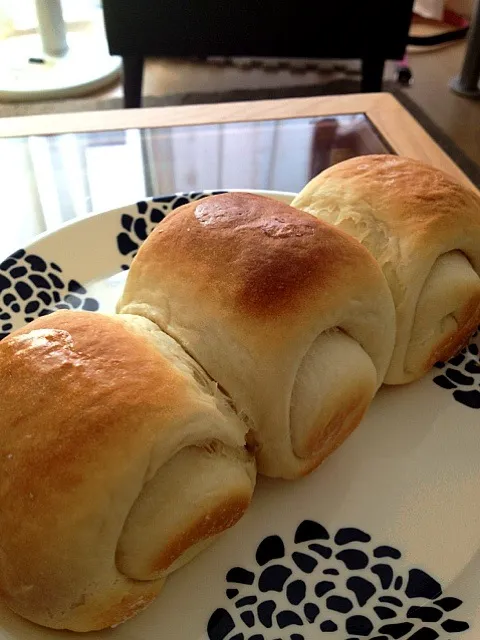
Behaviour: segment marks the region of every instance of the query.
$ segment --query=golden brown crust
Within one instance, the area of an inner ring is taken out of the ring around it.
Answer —
[[[326,424],[322,424],[320,428],[316,429],[312,429],[310,438],[305,445],[305,452],[309,451],[314,455],[318,454],[327,455],[326,450],[330,453],[330,443],[336,448],[336,443],[342,443],[346,437],[358,424],[360,420],[370,403],[371,393],[371,389],[359,389],[357,394],[344,403]]]
[[[110,627],[114,627],[130,619],[145,609],[149,604],[155,600],[161,588],[157,584],[153,584],[142,591],[141,596],[136,592],[126,594],[117,602],[115,602],[110,606],[101,611],[90,621],[89,626],[91,631],[100,630]]]
[[[14,487],[21,501],[11,506],[45,515],[61,497],[83,482],[89,468],[102,466],[102,458],[109,460],[112,455],[112,448],[124,449],[127,440],[134,444],[151,416],[155,413],[159,429],[167,428],[177,408],[186,401],[188,392],[181,378],[163,357],[145,341],[131,333],[115,320],[91,313],[63,311],[37,320],[11,335],[0,343],[0,379],[7,380],[2,397],[0,453],[5,460],[3,489],[7,495],[10,487]],[[132,420],[137,411],[145,420]],[[34,500],[22,502],[33,491]],[[39,411],[43,422],[39,430]]]
[[[457,330],[446,337],[436,346],[432,352],[431,356],[425,367],[425,372],[429,371],[437,361],[446,361],[467,345],[472,335],[475,331],[480,323],[480,293],[475,297],[470,299],[469,303],[459,312],[457,319]]]
[[[360,394],[359,396],[353,399],[339,410],[326,425],[324,425],[316,431],[312,431],[312,438],[310,444],[312,453],[311,457],[305,460],[305,465],[301,475],[305,476],[317,467],[341,445],[355,429],[360,423],[370,403],[370,398]]]
[[[257,462],[261,473],[275,477],[294,478],[312,463],[296,455],[292,444],[289,400],[302,359],[320,334],[339,327],[361,347],[373,365],[375,382],[380,386],[389,363],[394,334],[394,307],[387,283],[376,261],[358,241],[328,224],[271,198],[239,192],[213,196],[180,207],[155,229],[140,249],[131,267],[123,295],[117,306],[117,312],[142,315],[153,321],[164,331],[172,335],[231,397],[237,409],[250,419],[258,441]]]
[[[343,281],[356,274],[363,263],[365,273],[372,269],[371,258],[361,245],[344,234],[300,211],[272,199],[257,195],[241,193],[227,193],[206,198],[179,208],[155,229],[141,248],[135,262],[135,270],[144,269],[147,277],[149,273],[160,273],[163,268],[168,276],[190,280],[192,276],[191,267],[195,264],[195,278],[202,288],[201,293],[217,299],[219,306],[228,305],[240,317],[278,317],[295,313],[305,296],[321,282],[326,291],[337,288],[339,279]]]
[[[388,281],[397,308],[397,332],[395,348],[386,379],[386,383],[397,384],[411,381],[421,376],[439,356],[448,358],[468,339],[463,326],[474,328],[475,316],[468,322],[460,322],[458,332],[443,339],[441,345],[417,335],[418,319],[424,327],[429,313],[418,316],[416,309],[424,296],[429,294],[423,287],[437,266],[437,260],[453,252],[460,252],[469,262],[473,271],[480,277],[480,196],[440,170],[409,158],[390,155],[368,155],[350,159],[329,168],[310,181],[294,200],[293,204],[319,218],[334,224],[361,241],[378,261]],[[454,269],[456,281],[461,282],[462,268],[465,282],[469,281],[471,292],[475,289],[469,269],[457,265]],[[458,298],[454,286],[449,288],[449,273],[445,268],[443,276],[445,280],[444,297],[454,300]],[[439,328],[431,326],[435,333]],[[469,307],[476,306],[473,300]],[[431,353],[426,353],[431,345]]]
[[[119,570],[115,563],[115,554],[125,523],[145,486],[181,448],[218,440],[242,456],[239,466],[241,470],[238,491],[248,504],[254,485],[252,461],[244,452],[245,426],[206,389],[181,364],[184,353],[178,345],[146,320],[138,319],[146,332],[131,329],[126,318],[116,318],[85,312],[58,312],[31,323],[0,342],[0,377],[4,389],[0,397],[0,454],[3,464],[0,487],[0,592],[5,602],[16,612],[33,621],[51,627],[86,631],[120,623],[148,604],[159,591],[164,580],[141,581]],[[151,332],[157,336],[158,343],[147,337]],[[175,497],[175,478],[170,493]],[[183,521],[188,522],[188,506]]]
[[[179,534],[165,547],[152,564],[151,571],[156,572],[165,571],[192,546],[199,543],[220,533],[233,526],[240,519],[247,509],[250,503],[249,495],[240,494],[237,496],[232,496],[228,501],[224,501],[209,512],[208,518],[202,517],[196,521],[191,523],[188,529]]]
[[[391,226],[396,235],[411,238],[416,236],[426,239],[428,233],[447,233],[452,226],[465,228],[480,227],[480,196],[440,170],[413,159],[394,155],[367,155],[353,158],[333,166],[324,171],[311,182],[312,188],[317,184],[324,184],[329,181],[343,181],[350,192],[358,191],[368,203],[372,203],[375,213],[375,217]]]

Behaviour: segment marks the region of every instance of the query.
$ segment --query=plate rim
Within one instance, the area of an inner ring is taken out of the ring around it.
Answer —
[[[264,195],[267,197],[274,195],[294,198],[298,193],[279,190],[271,190],[236,188],[226,189],[202,189],[164,193],[158,195],[141,198],[117,207],[89,213],[85,216],[64,222],[55,229],[45,231],[36,235],[26,244],[18,247],[12,250],[6,255],[0,254],[0,263],[7,259],[16,252],[22,250],[29,252],[33,251],[38,243],[51,238],[67,229],[80,225],[85,224],[108,214],[121,211],[126,208],[134,206],[139,202],[144,202],[151,203],[157,198],[185,196],[194,193],[200,193],[220,191],[222,192],[245,193],[250,193],[256,195]]]

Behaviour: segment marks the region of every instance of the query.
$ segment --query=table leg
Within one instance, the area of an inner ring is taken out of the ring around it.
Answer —
[[[473,13],[468,35],[467,46],[465,56],[460,74],[450,81],[450,88],[455,92],[466,97],[480,98],[480,89],[479,85],[480,75],[480,0],[477,0],[475,8]]]

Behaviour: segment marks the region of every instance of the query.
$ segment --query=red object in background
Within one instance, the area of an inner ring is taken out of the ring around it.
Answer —
[[[449,9],[445,9],[444,12],[442,22],[437,22],[432,20],[428,20],[429,23],[435,23],[439,25],[447,25],[455,27],[455,29],[446,31],[428,36],[408,36],[408,44],[418,46],[433,46],[447,43],[462,39],[467,36],[469,26],[469,22],[462,16]],[[409,85],[413,82],[413,76],[408,64],[407,56],[406,55],[396,68],[397,80],[400,84]]]
[[[462,16],[448,9],[445,9],[442,22],[437,21],[421,19],[420,22],[425,22],[429,24],[435,24],[439,26],[447,25],[455,28],[435,34],[426,36],[415,36],[409,35],[408,40],[408,45],[423,46],[433,46],[465,38],[467,34],[469,26],[469,22]]]
[[[445,9],[443,17],[443,23],[456,27],[460,29],[469,27],[469,22],[462,16],[448,9]]]

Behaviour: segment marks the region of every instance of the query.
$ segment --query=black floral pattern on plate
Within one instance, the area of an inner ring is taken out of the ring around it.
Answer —
[[[250,568],[234,567],[228,571],[226,596],[230,603],[216,609],[207,621],[208,640],[305,640],[325,634],[339,632],[344,640],[387,640],[404,638],[410,640],[433,640],[468,630],[469,624],[454,613],[462,604],[461,599],[443,595],[440,583],[419,567],[403,568],[399,562],[402,553],[394,547],[375,544],[368,532],[352,527],[340,528],[333,536],[319,522],[304,520],[296,529],[292,540],[285,541],[278,535],[267,536],[259,545],[256,552],[256,565]]]
[[[35,254],[27,253],[23,248],[12,254],[0,264],[0,339],[5,338],[14,328],[13,318],[20,315],[23,324],[60,309],[79,309],[95,311],[99,308],[99,302],[94,298],[89,296],[85,287],[74,279],[65,280],[61,267],[53,262],[49,262]]]
[[[451,391],[456,401],[472,409],[480,409],[480,351],[478,338],[479,332],[477,331],[474,335],[469,345],[447,362],[439,362],[434,366],[442,370],[441,374],[435,376],[433,380],[438,386]]]
[[[173,210],[185,204],[213,195],[224,193],[226,191],[203,191],[201,192],[188,192],[158,197],[148,201],[141,201],[136,204],[137,211],[133,216],[131,212],[122,214],[120,222],[122,230],[116,237],[118,252],[126,258],[120,267],[124,270],[128,269],[139,248],[159,222],[163,220],[165,216]]]

